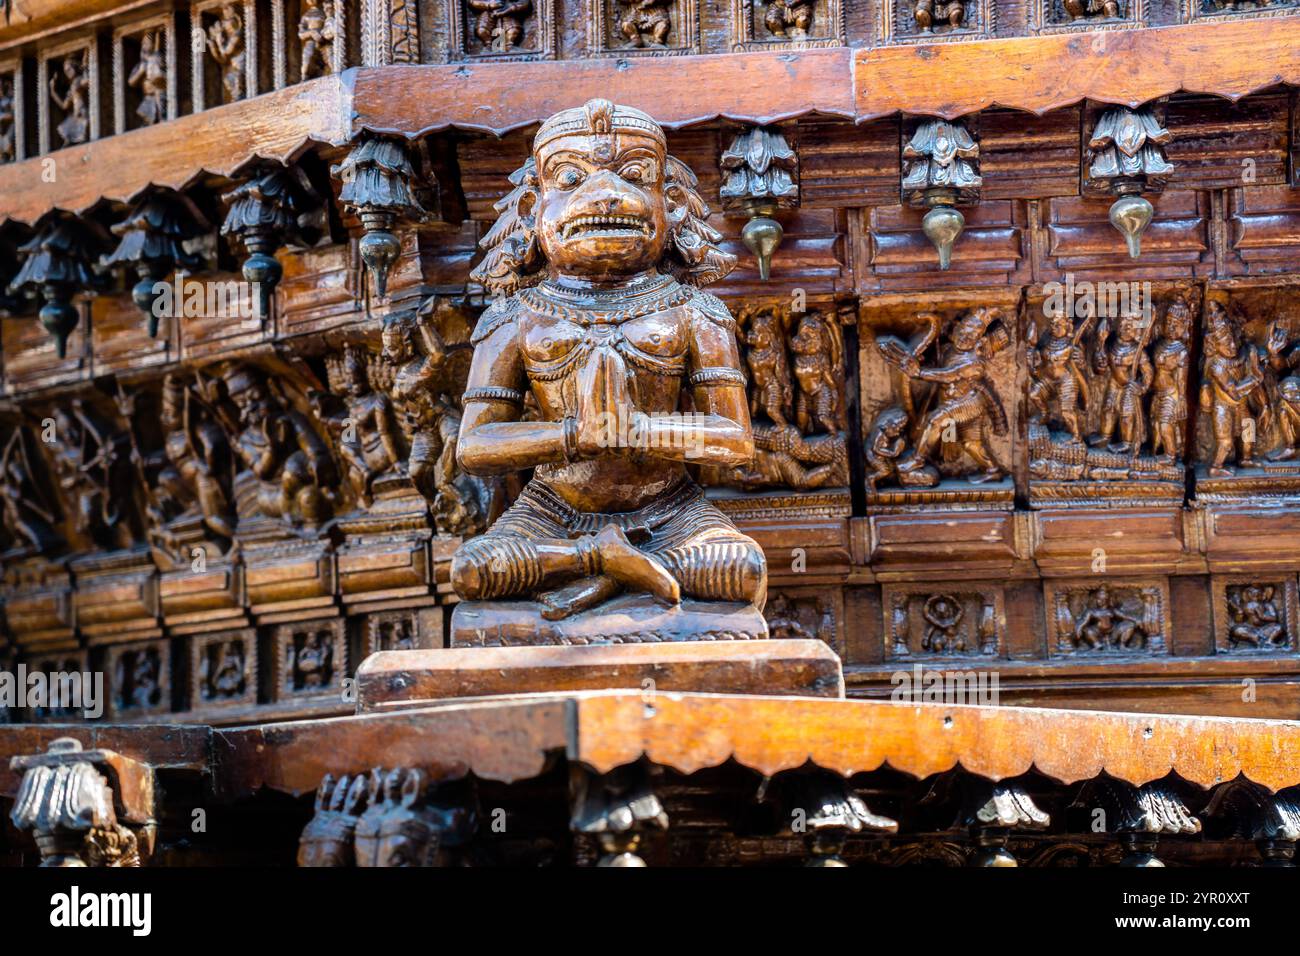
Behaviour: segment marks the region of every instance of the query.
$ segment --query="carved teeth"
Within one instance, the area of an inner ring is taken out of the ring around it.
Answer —
[[[648,232],[648,227],[644,220],[639,217],[627,216],[582,216],[565,222],[563,229],[563,234],[566,239],[579,231],[616,230],[631,230],[643,233]]]

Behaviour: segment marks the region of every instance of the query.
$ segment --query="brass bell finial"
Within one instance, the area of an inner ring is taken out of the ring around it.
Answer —
[[[741,236],[744,245],[756,258],[758,263],[760,279],[766,282],[770,277],[770,271],[772,256],[783,238],[784,230],[779,222],[767,216],[756,216],[748,221],[742,229]]]

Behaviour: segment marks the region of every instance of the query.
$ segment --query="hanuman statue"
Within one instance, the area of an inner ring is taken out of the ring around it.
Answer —
[[[685,595],[701,600],[764,604],[767,571],[762,550],[704,497],[685,469],[687,459],[724,467],[749,464],[754,448],[734,320],[720,300],[696,288],[730,273],[736,259],[721,250],[692,171],[666,151],[665,133],[646,113],[595,99],[550,117],[536,135],[530,160],[510,178],[517,188],[497,206],[503,215],[483,241],[488,254],[471,276],[498,297],[479,320],[460,433],[458,461],[471,474],[499,474],[534,467],[534,475],[517,500],[484,535],[461,545],[452,562],[452,583],[466,600],[537,597],[544,617],[555,619],[595,606],[626,588],[675,606]],[[524,420],[525,389],[536,400],[539,420]],[[689,388],[695,412],[678,413],[682,389]]]

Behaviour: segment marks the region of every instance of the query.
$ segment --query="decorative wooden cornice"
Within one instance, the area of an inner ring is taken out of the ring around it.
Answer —
[[[356,68],[176,120],[51,153],[63,169],[77,171],[46,183],[44,156],[0,167],[1,216],[29,225],[52,208],[82,213],[101,199],[131,201],[150,185],[181,189],[204,173],[232,176],[257,158],[291,161],[313,142],[342,145],[364,132],[415,137],[450,128],[501,135],[534,124],[559,109],[598,95],[651,111],[666,128],[680,128],[721,118],[759,126],[814,114],[865,121],[902,112],[955,118],[994,105],[1040,114],[1087,99],[1133,106],[1180,91],[1208,93],[1235,100],[1278,83],[1300,84],[1300,52],[1276,19],[1254,19],[1131,31],[1113,31],[1002,40],[850,50],[845,48],[623,60],[551,61]]]

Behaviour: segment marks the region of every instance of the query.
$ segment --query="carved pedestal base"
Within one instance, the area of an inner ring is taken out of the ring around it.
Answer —
[[[451,620],[451,647],[650,643],[668,641],[709,640],[752,640],[768,638],[768,628],[762,614],[752,605],[687,600],[671,608],[646,595],[623,595],[595,608],[556,622],[542,618],[542,605],[529,601],[464,602],[456,606]]]
[[[368,658],[357,671],[358,711],[377,710],[402,703],[451,698],[525,693],[624,688],[682,692],[843,697],[843,681],[839,657],[821,640],[760,640],[741,643],[687,642],[653,645],[599,645],[576,647],[513,647],[448,649],[380,652]]]

